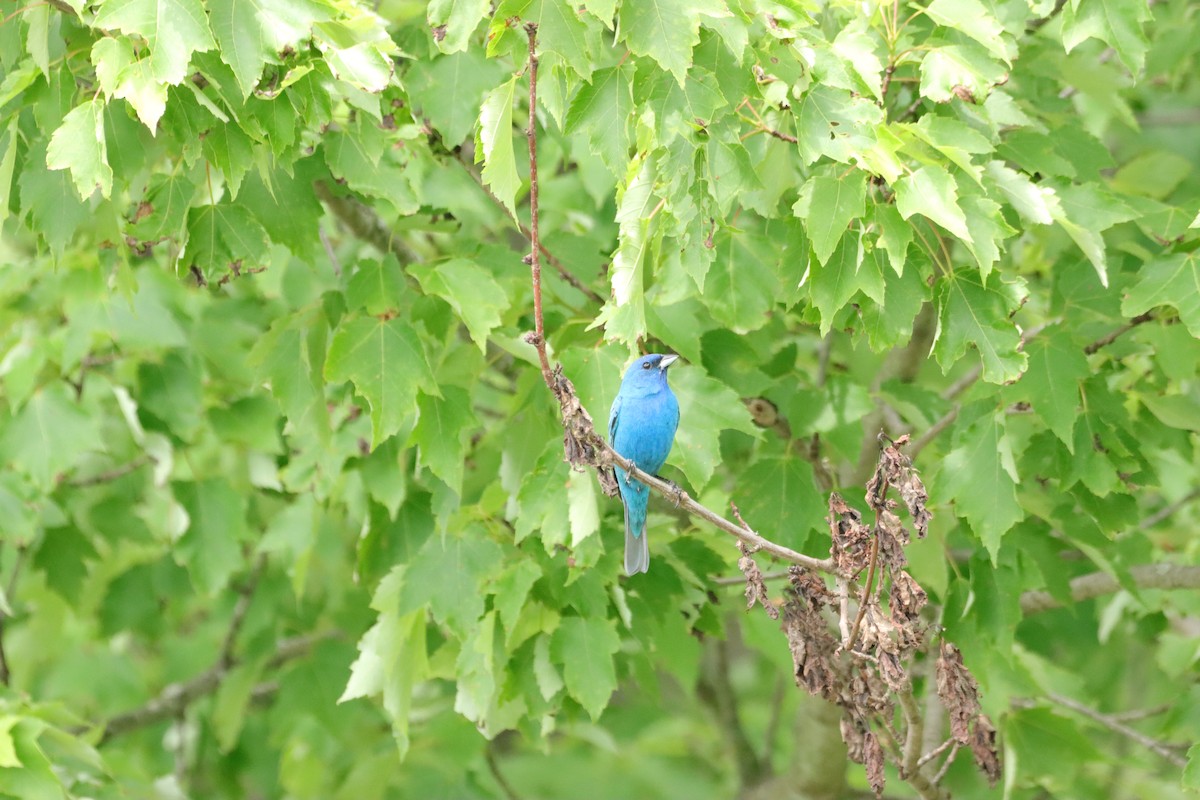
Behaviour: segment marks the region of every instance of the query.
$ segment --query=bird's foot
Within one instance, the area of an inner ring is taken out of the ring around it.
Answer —
[[[655,477],[667,484],[670,488],[675,507],[679,508],[684,498],[685,494],[681,487],[672,481],[656,475]]]

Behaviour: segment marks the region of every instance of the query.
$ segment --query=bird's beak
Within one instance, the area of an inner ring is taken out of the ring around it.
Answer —
[[[679,355],[667,355],[661,359],[659,367],[660,371],[664,371],[679,359]]]

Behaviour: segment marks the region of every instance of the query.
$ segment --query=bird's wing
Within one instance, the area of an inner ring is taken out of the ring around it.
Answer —
[[[609,442],[615,449],[616,437],[619,420],[619,412],[621,404],[621,397],[619,393],[615,399],[610,410],[609,430],[610,438]]]

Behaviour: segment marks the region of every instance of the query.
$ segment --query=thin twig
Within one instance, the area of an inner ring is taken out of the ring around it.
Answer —
[[[378,216],[374,210],[352,197],[339,197],[322,181],[316,181],[313,185],[315,194],[346,226],[357,238],[372,245],[381,252],[394,254],[402,265],[419,262],[422,258]]]
[[[1110,718],[1118,721],[1125,722],[1137,721],[1162,714],[1172,710],[1177,707],[1175,703],[1165,703],[1160,705],[1145,709],[1138,709],[1110,714]]]
[[[154,461],[153,457],[147,454],[143,454],[129,462],[100,473],[90,476],[73,478],[65,481],[65,485],[72,487],[88,487],[111,482],[127,475]]]
[[[917,761],[917,767],[920,768],[937,757],[946,750],[957,742],[952,736],[943,742],[937,747],[924,755]]]
[[[950,751],[945,760],[941,766],[931,779],[934,784],[940,784],[942,780],[945,776],[955,757],[960,747],[958,742],[954,741]]]
[[[340,277],[343,273],[342,267],[330,240],[323,228],[318,227],[318,236],[329,259],[335,276]]]
[[[532,242],[532,232],[484,183],[482,178],[473,166],[465,150],[458,150],[458,162],[481,190],[513,223],[521,235]],[[602,305],[605,301],[603,297],[585,284],[582,280],[568,269],[564,264],[544,243],[539,241],[538,248],[548,264],[554,267],[562,279],[596,303]]]
[[[542,303],[539,222],[539,186],[537,168],[536,112],[536,99],[538,68],[539,63],[536,50],[538,27],[536,23],[526,23],[525,28],[528,39],[529,89],[529,118],[526,132],[529,156],[530,188],[530,234],[531,250],[527,260],[530,266],[533,286],[536,347],[544,380],[548,387],[555,392],[555,383],[547,356]]]
[[[251,574],[243,586],[239,588],[238,595],[225,636],[222,643],[218,663],[228,670],[234,663],[234,651],[237,639],[245,620],[251,601],[267,562],[266,554],[259,556]]]
[[[1175,502],[1166,506],[1143,520],[1137,526],[1139,530],[1146,530],[1154,527],[1172,516],[1181,509],[1195,500],[1200,497],[1200,487],[1193,490]]]
[[[1147,322],[1151,321],[1156,318],[1152,312],[1146,312],[1133,318],[1127,323],[1091,343],[1084,348],[1084,353],[1090,355],[1096,352],[1111,343],[1124,334],[1136,327]]]
[[[875,513],[875,521],[867,576],[860,601],[860,605],[850,633],[850,637],[844,649],[848,651],[852,650],[862,621],[865,615],[872,588],[878,560],[879,541],[881,530],[881,514],[885,506],[889,484],[883,476],[883,470],[881,466],[879,471],[881,486],[877,503],[873,502]]]
[[[494,739],[486,745],[484,749],[486,763],[491,774],[503,793],[506,800],[520,800],[520,796],[516,792],[500,770],[495,754]]]
[[[598,442],[607,460],[626,471],[630,477],[648,486],[663,497],[679,501],[678,507],[692,515],[703,519],[719,529],[736,537],[752,548],[814,571],[835,574],[835,566],[832,559],[818,559],[795,551],[766,539],[754,531],[727,520],[694,500],[686,492],[656,476],[650,475],[638,468],[634,463],[620,455],[605,442]]]
[[[1187,763],[1186,759],[1172,749],[1171,745],[1148,736],[1103,713],[1099,712],[1068,697],[1055,693],[1046,695],[1052,702],[1074,711],[1147,748],[1179,768],[1185,767]]]
[[[1130,569],[1130,578],[1139,589],[1200,589],[1200,566],[1164,563],[1136,566]],[[1072,601],[1078,602],[1113,593],[1122,588],[1116,578],[1104,572],[1095,572],[1075,578],[1070,583]],[[1060,607],[1061,603],[1046,591],[1028,591],[1021,595],[1020,606],[1023,614],[1027,616]]]
[[[907,690],[898,693],[898,698],[906,726],[903,754],[903,759],[899,764],[902,774],[906,776],[915,773],[920,765],[919,759],[923,736],[923,719],[910,685]]]
[[[100,740],[101,745],[118,736],[177,716],[193,702],[216,691],[229,668],[219,662],[185,683],[169,685],[157,696],[140,708],[114,716],[102,725],[104,732]],[[266,667],[271,669],[307,654],[315,644],[337,635],[337,631],[328,631],[281,640]]]

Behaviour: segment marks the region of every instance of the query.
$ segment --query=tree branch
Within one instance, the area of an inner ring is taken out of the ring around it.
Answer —
[[[532,232],[517,216],[486,187],[477,171],[473,168],[464,152],[459,149],[458,160],[466,172],[487,197],[513,222],[520,234],[532,243]],[[560,259],[543,243],[539,241],[538,248],[541,254],[567,283],[585,295],[594,302],[601,305],[605,302],[604,298],[585,284],[580,278],[570,271]]]
[[[739,717],[736,699],[730,682],[727,643],[723,639],[711,640],[701,677],[697,685],[698,696],[710,708],[718,722],[718,726],[732,749],[741,787],[745,789],[761,783],[767,776],[767,770],[751,745]]]
[[[525,261],[530,265],[533,288],[535,326],[534,338],[543,377],[548,387],[554,392],[556,387],[546,352],[543,310],[542,304],[539,223],[539,186],[537,168],[536,112],[536,93],[539,62],[536,51],[538,27],[536,23],[526,23],[525,28],[528,40],[529,88],[529,117],[526,132],[529,157],[530,187],[530,234],[531,250]]]
[[[98,485],[114,481],[136,471],[142,467],[155,461],[153,457],[148,454],[144,454],[125,464],[119,465],[109,470],[90,476],[72,478],[64,481],[65,485],[72,487],[86,487]]]
[[[678,507],[692,515],[705,520],[719,529],[736,537],[748,545],[752,551],[761,551],[788,562],[797,564],[810,570],[831,574],[836,573],[833,559],[818,559],[795,551],[767,540],[751,529],[742,527],[724,518],[697,502],[677,487],[657,477],[645,473],[615,451],[606,442],[600,441],[606,461],[620,467],[628,473],[630,477],[646,485],[659,494],[671,500],[678,500]]]
[[[1130,577],[1139,588],[1150,589],[1200,589],[1200,566],[1173,564],[1166,563],[1136,566],[1130,569]],[[1113,593],[1121,588],[1117,580],[1107,573],[1095,572],[1075,578],[1070,582],[1072,601],[1078,602]],[[1060,607],[1061,603],[1046,591],[1025,591],[1019,600],[1022,613],[1027,616]]]
[[[104,731],[99,743],[103,744],[116,737],[179,715],[194,701],[216,691],[224,677],[235,664],[225,665],[219,662],[187,682],[167,685],[160,694],[141,707],[115,716],[101,724]],[[267,669],[273,669],[307,654],[314,645],[339,635],[335,630],[321,633],[309,634],[282,640],[278,643],[275,652],[267,663]]]
[[[1121,336],[1139,325],[1148,322],[1156,318],[1152,312],[1146,312],[1131,319],[1129,322],[1091,343],[1084,348],[1084,354],[1091,355],[1111,343]]]
[[[1145,747],[1179,768],[1185,767],[1187,763],[1186,759],[1178,753],[1168,744],[1148,736],[1126,725],[1113,717],[1104,714],[1065,696],[1055,693],[1049,693],[1046,698],[1057,704],[1074,711]]]
[[[313,185],[315,194],[346,226],[357,238],[370,244],[382,252],[394,254],[402,265],[421,261],[421,257],[378,216],[374,210],[352,197],[339,197],[322,181],[316,181]]]
[[[920,764],[921,748],[923,740],[924,721],[912,690],[911,686],[906,690],[898,693],[899,702],[906,726],[902,760],[899,765],[902,775],[908,776],[917,772]]]

